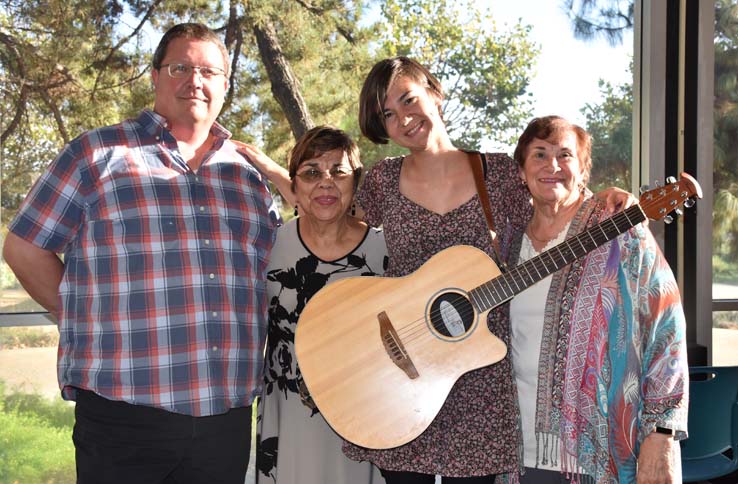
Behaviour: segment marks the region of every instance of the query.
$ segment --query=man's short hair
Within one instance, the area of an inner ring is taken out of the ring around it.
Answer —
[[[170,28],[162,37],[154,53],[152,61],[152,65],[154,69],[159,70],[166,55],[168,46],[174,39],[181,38],[211,42],[216,45],[221,52],[223,60],[226,77],[229,77],[230,64],[228,51],[219,36],[205,25],[198,23],[181,23]]]

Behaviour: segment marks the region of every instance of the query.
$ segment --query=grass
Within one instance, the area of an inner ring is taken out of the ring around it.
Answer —
[[[0,381],[0,463],[0,484],[16,484],[37,483],[52,484],[73,483],[76,479],[74,449],[71,436],[74,420],[73,407],[60,399],[49,401],[38,395],[22,393],[6,393],[4,386]]]
[[[15,349],[26,348],[49,347],[54,347],[58,345],[59,334],[56,326],[42,326],[38,327],[0,327],[0,349]]]
[[[717,311],[713,313],[713,328],[720,328],[738,330],[738,311]]]
[[[712,259],[713,267],[713,281],[719,283],[738,285],[738,262],[733,262],[714,255]]]

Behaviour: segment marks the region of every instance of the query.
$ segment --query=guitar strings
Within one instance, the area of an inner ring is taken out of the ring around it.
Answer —
[[[404,326],[397,329],[398,336],[401,336],[405,341],[410,342],[415,340],[419,336],[428,335],[433,337],[433,333],[425,331],[427,318],[423,317],[411,322]],[[620,212],[620,213],[602,222],[612,221],[616,223],[614,219],[618,219],[622,223],[629,220],[625,214],[625,212]],[[467,319],[472,316],[477,312],[474,308],[472,303],[472,309],[458,312],[462,319]],[[508,276],[515,275],[515,273],[521,273],[523,268],[527,270],[525,263],[524,263],[511,270]],[[428,313],[429,318],[432,320],[437,318],[441,315],[441,310],[433,310]],[[535,262],[539,262],[544,259],[537,257],[532,259],[531,260],[536,272],[540,275],[541,271],[536,267]],[[559,246],[557,246],[549,250],[559,250],[559,255],[565,263],[566,259],[563,255]],[[499,275],[489,282],[499,281],[504,275]],[[572,238],[559,245],[569,244],[576,239]],[[618,234],[621,232],[615,226],[615,231],[610,233]],[[466,293],[469,294],[474,290],[479,288],[474,288]],[[576,236],[584,235],[586,231],[582,232]],[[514,293],[517,292],[510,286],[511,291]],[[549,271],[542,268],[544,273]],[[552,259],[554,265],[557,263]],[[439,330],[434,325],[434,329]],[[530,279],[530,270],[528,274]],[[543,255],[546,251],[538,256]],[[571,248],[569,252],[573,252]],[[516,289],[520,289],[519,285]]]
[[[565,259],[560,248],[562,245],[566,245],[573,254],[573,249],[568,245],[577,239],[581,246],[582,242],[578,240],[580,236],[587,235],[590,230],[599,228],[604,233],[607,229],[601,225],[610,222],[615,226],[616,235],[608,240],[598,245],[594,248],[575,258],[556,270],[560,269],[595,249],[616,238],[622,233],[618,229],[617,223],[631,222],[627,215],[628,208],[603,221],[594,226],[584,230],[575,236],[548,250],[541,253],[537,256],[524,262],[512,269],[506,274],[501,274],[481,285],[466,292],[466,299],[469,300],[471,292],[495,281],[499,281],[506,276],[511,276],[521,272],[524,268],[528,273],[530,279],[531,275],[528,265],[532,269],[540,276],[539,268],[546,272],[546,263],[542,262],[544,255],[548,254],[553,261],[553,256],[548,253],[556,250],[559,252],[559,256]],[[436,337],[431,331],[427,331],[427,326],[426,322],[428,318],[433,319],[440,317],[441,309],[429,311],[428,317],[424,316],[417,319],[397,328],[396,331],[403,344],[411,343],[423,337]],[[659,200],[648,200],[629,208],[640,208],[644,213],[661,203]],[[463,310],[459,312],[460,316],[465,320],[479,312],[475,309],[473,301],[469,301],[471,310]],[[631,225],[628,229],[629,230],[648,218],[646,215],[641,221]],[[509,299],[529,286],[521,290],[518,286],[518,292],[513,291],[513,295]],[[556,271],[553,271],[541,278],[537,282],[550,275]],[[434,325],[434,329],[440,332],[438,327]],[[472,324],[472,328],[476,328],[476,324]],[[608,227],[610,231],[614,227]],[[492,309],[503,303],[501,303],[496,305]],[[588,235],[592,238],[592,233]],[[486,326],[486,317],[484,322]]]

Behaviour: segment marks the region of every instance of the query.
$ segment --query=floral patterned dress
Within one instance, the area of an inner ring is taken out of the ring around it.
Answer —
[[[344,452],[352,459],[372,462],[381,468],[398,471],[409,471],[453,477],[477,476],[518,471],[518,417],[510,358],[506,357],[499,363],[467,373],[456,382],[440,412],[425,432],[411,442],[396,448],[384,450],[372,450],[345,443]],[[441,215],[416,204],[400,193],[399,184],[403,158],[389,158],[380,162],[369,172],[357,199],[366,213],[365,221],[373,226],[383,226],[390,261],[385,276],[405,276],[415,271],[434,254],[451,246],[463,244],[474,246],[492,255],[490,236],[477,195],[452,211]],[[531,213],[529,195],[520,182],[517,166],[511,158],[503,154],[482,155],[485,162],[486,182],[503,259],[507,253],[513,234],[523,229]],[[492,310],[488,319],[488,327],[501,339],[509,345],[509,326],[501,321],[498,310]]]
[[[341,451],[342,440],[328,425],[319,413],[304,404],[299,392],[302,379],[296,360],[294,346],[295,329],[302,310],[309,299],[328,283],[345,277],[382,275],[387,263],[386,249],[382,232],[370,227],[361,243],[347,255],[335,261],[324,261],[312,254],[299,237],[299,218],[279,228],[268,269],[269,324],[265,363],[264,391],[258,405],[256,462],[258,483],[298,484],[370,484],[384,482],[377,470],[367,463],[354,462],[346,458]]]

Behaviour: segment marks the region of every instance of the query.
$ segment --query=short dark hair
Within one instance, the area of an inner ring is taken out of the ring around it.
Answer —
[[[592,163],[591,155],[592,143],[591,137],[585,129],[577,125],[570,122],[562,117],[554,115],[551,115],[532,119],[526,128],[519,138],[513,156],[521,168],[524,167],[526,157],[529,146],[535,138],[547,141],[550,137],[568,132],[573,132],[577,138],[577,156],[584,170],[583,181],[585,187],[589,182]]]
[[[159,70],[166,55],[169,44],[174,40],[178,38],[206,41],[211,42],[217,46],[223,56],[223,60],[226,77],[228,77],[230,67],[228,51],[223,42],[217,34],[206,26],[199,23],[180,23],[170,28],[162,37],[154,53],[152,60],[152,65],[154,69]]]
[[[347,155],[349,163],[353,170],[354,180],[354,192],[358,187],[363,169],[358,147],[348,134],[341,130],[332,126],[323,125],[312,128],[302,135],[290,152],[288,169],[293,191],[295,186],[295,179],[298,168],[304,161],[316,158],[327,152],[338,149]]]
[[[361,132],[371,141],[376,144],[386,144],[389,139],[386,129],[384,116],[383,112],[388,90],[397,77],[409,77],[427,89],[441,100],[445,99],[440,82],[430,73],[428,69],[416,61],[404,56],[398,56],[382,60],[375,64],[365,80],[360,94],[359,121]]]

